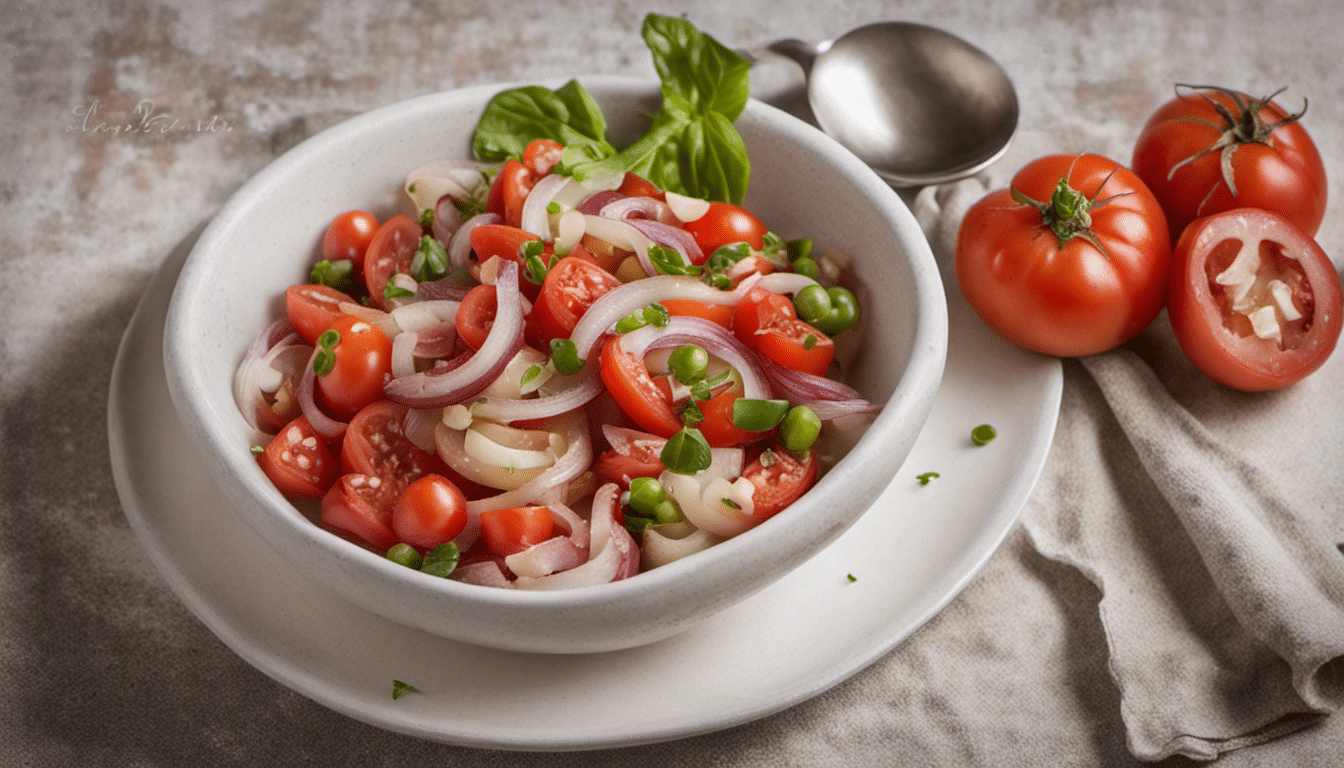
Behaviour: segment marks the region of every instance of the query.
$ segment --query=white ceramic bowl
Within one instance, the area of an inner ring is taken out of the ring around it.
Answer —
[[[947,342],[946,307],[937,268],[921,231],[902,201],[876,174],[821,132],[768,105],[751,101],[737,123],[749,150],[753,170],[746,206],[785,238],[803,236],[850,256],[864,317],[864,347],[848,383],[885,408],[854,448],[800,500],[763,525],[693,556],[613,584],[564,591],[528,592],[468,585],[412,571],[323,530],[273,488],[248,450],[255,436],[235,406],[230,387],[236,367],[252,338],[283,310],[283,288],[304,280],[325,226],[336,213],[358,207],[383,217],[399,210],[400,185],[407,171],[430,159],[469,155],[470,137],[485,102],[506,85],[490,85],[423,97],[370,112],[314,136],[277,160],[239,189],[204,232],[184,266],[169,309],[165,334],[165,362],[172,399],[187,432],[213,472],[218,485],[249,526],[299,571],[355,603],[392,620],[465,642],[519,651],[590,652],[636,646],[665,638],[750,595],[790,571],[847,529],[879,495],[908,454],[927,416],[942,374]],[[639,135],[659,103],[657,83],[599,76],[581,80],[607,114],[610,136],[618,147]]]

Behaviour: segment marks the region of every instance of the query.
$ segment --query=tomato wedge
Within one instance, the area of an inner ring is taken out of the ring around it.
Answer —
[[[326,444],[304,416],[298,416],[275,435],[257,459],[262,470],[277,488],[286,496],[296,498],[321,498],[336,480],[339,474],[336,461]]]
[[[1180,345],[1193,364],[1208,376],[1229,387],[1249,391],[1276,389],[1297,382],[1319,368],[1332,353],[1341,332],[1341,284],[1330,260],[1317,242],[1286,217],[1260,209],[1236,209],[1196,220],[1184,232],[1177,244],[1168,299],[1169,317]]]
[[[682,422],[673,411],[662,389],[654,383],[643,360],[621,349],[619,337],[611,336],[604,342],[600,356],[600,375],[609,392],[623,411],[627,415],[646,431],[664,438],[670,437],[682,428]]]
[[[311,346],[316,345],[317,339],[342,313],[339,308],[341,302],[353,303],[353,298],[335,288],[319,284],[295,284],[286,289],[285,296],[286,311],[291,325],[303,340]]]
[[[531,317],[543,341],[549,343],[552,339],[569,337],[581,317],[596,300],[621,284],[619,280],[590,259],[567,255],[558,261],[547,273],[532,311]]]
[[[750,480],[755,487],[753,494],[753,517],[768,518],[794,502],[815,483],[818,473],[818,462],[814,451],[809,450],[802,461],[778,446],[757,452],[751,462],[744,468],[742,476]]]
[[[404,215],[398,215],[384,222],[374,234],[365,254],[364,267],[364,280],[371,302],[382,309],[386,307],[384,292],[393,275],[400,273],[409,274],[412,260],[419,246],[423,231],[419,224]]]
[[[786,296],[772,293],[758,287],[750,290],[737,305],[733,320],[733,332],[743,344],[784,367],[824,377],[834,355],[834,343],[829,336],[798,318],[791,300]]]
[[[669,299],[659,302],[672,315],[697,317],[711,321],[731,331],[735,308],[733,304],[717,304],[688,299]]]
[[[391,529],[392,510],[403,486],[386,481],[379,477],[355,473],[342,476],[321,499],[320,518],[326,526],[350,535],[356,540],[383,552],[401,541]]]
[[[515,508],[485,511],[480,514],[481,536],[490,551],[500,555],[514,554],[553,537],[554,524],[549,509],[543,506],[528,506]]]
[[[428,474],[437,474],[448,478],[469,498],[480,498],[489,495],[491,491],[462,477],[448,466],[437,454],[421,449],[406,436],[402,427],[408,408],[384,399],[362,409],[348,424],[340,454],[341,471],[389,479],[398,485],[397,494],[413,481]]]

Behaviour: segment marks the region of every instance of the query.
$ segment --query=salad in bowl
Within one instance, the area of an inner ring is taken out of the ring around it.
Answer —
[[[768,585],[844,531],[881,492],[912,445],[930,409],[946,351],[946,316],[938,273],[917,226],[894,192],[850,154],[809,126],[745,96],[745,64],[681,20],[650,16],[644,27],[663,84],[597,77],[550,86],[486,86],[416,99],[359,117],[302,143],[242,188],[204,233],[184,268],[170,308],[164,349],[175,406],[223,490],[254,530],[300,570],[373,612],[446,636],[504,649],[574,652],[628,647],[668,636]],[[694,94],[674,53],[689,46],[718,89]]]

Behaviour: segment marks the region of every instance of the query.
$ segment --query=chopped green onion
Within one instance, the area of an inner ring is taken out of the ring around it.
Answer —
[[[645,316],[644,310],[636,310],[620,320],[615,325],[614,330],[618,333],[625,334],[643,327],[649,323]]]
[[[644,318],[648,323],[660,328],[665,327],[670,320],[670,313],[662,304],[654,302],[642,310]]]
[[[725,505],[735,510],[741,510],[742,508],[740,504],[731,499],[727,497],[723,497],[719,500]]]
[[[733,403],[732,423],[739,428],[747,431],[758,432],[769,430],[780,424],[790,410],[788,400],[774,399],[737,398]]]
[[[851,573],[846,576],[847,580],[851,583],[857,582],[857,578]]]
[[[253,445],[249,447],[252,454],[260,454],[265,452],[265,447],[260,445]]]
[[[552,201],[547,204],[546,211],[549,215],[557,215],[563,212],[563,207],[558,201]]]
[[[398,699],[407,692],[416,690],[412,685],[399,680],[393,679],[393,691],[392,696],[394,700]]]
[[[520,380],[520,387],[524,387],[543,372],[542,366],[538,365],[531,365],[524,373]]]
[[[922,473],[916,476],[916,478],[919,482],[921,486],[928,485],[931,480],[940,477],[940,473],[931,471]]]
[[[821,420],[815,412],[807,406],[801,405],[790,409],[783,419],[780,426],[779,435],[783,447],[787,450],[795,452],[803,452],[809,450],[819,437],[821,426]]]
[[[551,361],[557,371],[563,375],[572,375],[577,373],[583,368],[585,361],[579,358],[577,352],[577,347],[572,340],[565,338],[558,338],[551,341],[552,356]]]
[[[680,414],[683,424],[687,426],[694,427],[703,422],[705,417],[702,409],[696,403],[694,397],[683,405]]]
[[[410,274],[419,282],[425,282],[437,280],[447,274],[450,264],[446,250],[443,245],[431,236],[424,235],[411,261]]]
[[[329,286],[341,290],[347,290],[354,285],[353,272],[353,263],[348,259],[340,259],[333,261],[324,259],[315,263],[310,271],[310,282]]]
[[[694,344],[683,344],[675,349],[669,357],[667,363],[670,371],[677,381],[683,384],[690,384],[704,378],[709,362],[708,352],[701,346]]]
[[[419,552],[411,545],[403,542],[395,545],[388,549],[386,553],[386,558],[398,564],[417,570],[421,567],[422,558]]]
[[[314,372],[319,376],[324,376],[330,373],[334,367],[336,360],[334,349],[340,342],[340,333],[333,329],[328,329],[318,337],[318,346],[313,362]]]
[[[792,262],[796,262],[800,259],[805,258],[809,258],[813,248],[813,241],[809,238],[804,237],[789,240],[785,242],[785,246],[788,258]]]
[[[997,434],[995,428],[989,424],[981,424],[973,429],[971,433],[971,439],[974,444],[978,446],[982,446],[993,440]]]
[[[762,255],[773,262],[780,263],[786,262],[788,258],[787,248],[782,238],[776,233],[772,231],[767,231],[762,237]]]
[[[692,475],[708,468],[712,462],[712,455],[709,445],[698,429],[688,427],[684,427],[669,438],[660,453],[660,460],[668,470],[678,474]]]
[[[418,222],[422,228],[427,229],[433,227],[434,215],[434,210],[427,208],[422,211]]]
[[[520,247],[520,256],[525,259],[533,256],[540,257],[544,251],[545,245],[540,239],[532,239],[524,242]]]
[[[415,296],[414,292],[398,285],[390,280],[385,287],[383,293],[384,298],[402,298]]]
[[[431,575],[447,578],[455,570],[460,558],[460,551],[454,542],[450,541],[439,545],[425,555],[420,570]]]
[[[535,284],[540,285],[544,280],[548,271],[548,265],[537,255],[527,255],[524,260],[524,275],[526,279]]]
[[[802,345],[804,350],[810,350],[814,348],[818,342],[818,337],[814,334],[808,334],[803,340]]]
[[[626,515],[623,522],[625,527],[630,534],[635,537],[641,537],[646,529],[655,523],[651,518],[634,515]]]

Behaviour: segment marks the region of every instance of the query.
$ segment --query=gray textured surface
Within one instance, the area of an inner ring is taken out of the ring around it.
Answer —
[[[914,637],[876,665],[817,699],[751,725],[671,744],[583,755],[511,755],[428,744],[355,723],[279,686],[235,656],[182,606],[149,564],[121,513],[108,470],[106,391],[117,342],[149,277],[172,248],[205,220],[250,175],[313,131],[375,106],[459,85],[587,73],[652,73],[637,28],[648,6],[622,2],[349,3],[76,3],[7,3],[0,17],[0,160],[0,262],[5,267],[0,310],[0,483],[0,765],[608,765],[696,761],[716,765],[1123,765],[1129,763],[1092,587],[1078,575],[1035,554],[1017,531],[964,593]],[[966,0],[866,3],[742,0],[734,3],[665,3],[729,44],[749,44],[789,35],[821,40],[870,19],[903,18],[934,23],[969,37],[1002,60],[1022,91],[1023,135],[996,171],[1004,174],[1044,151],[1097,151],[1123,159],[1146,113],[1168,97],[1173,80],[1226,83],[1262,93],[1289,84],[1288,104],[1307,92],[1313,99],[1308,122],[1329,165],[1333,197],[1320,238],[1332,250],[1343,244],[1344,106],[1339,85],[1341,3],[1273,2],[1041,2],[996,4]],[[1338,714],[1320,727],[1221,758],[1219,765],[1328,765],[1344,752],[1344,727]],[[130,133],[99,129],[99,123],[136,126]],[[1235,422],[1235,415],[1201,414],[1216,422]]]

